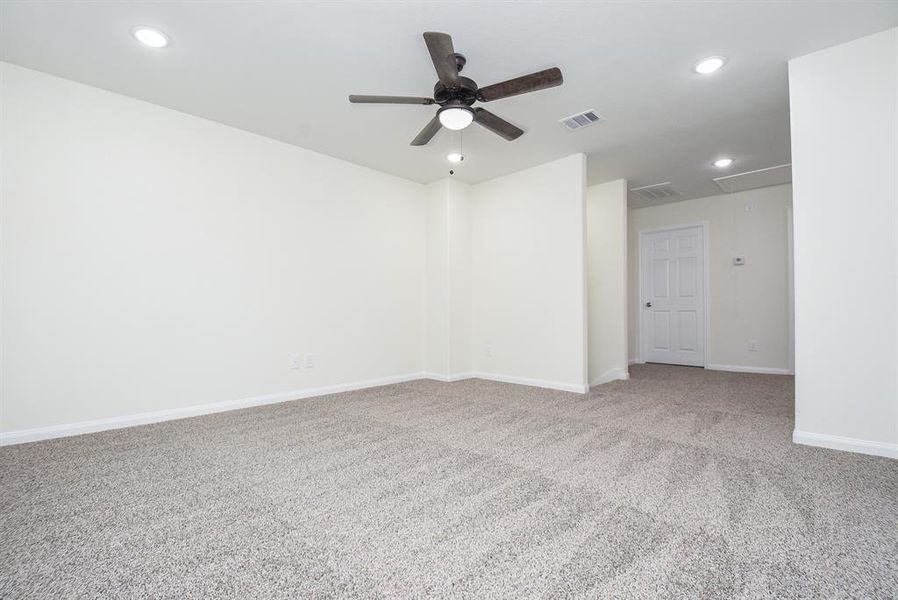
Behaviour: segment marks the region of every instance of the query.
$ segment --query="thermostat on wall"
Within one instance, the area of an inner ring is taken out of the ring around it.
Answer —
[[[743,256],[737,256],[733,258],[733,265],[737,266],[741,266],[745,264],[745,257]]]

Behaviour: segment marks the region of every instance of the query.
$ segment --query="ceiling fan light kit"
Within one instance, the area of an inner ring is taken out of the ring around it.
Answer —
[[[447,105],[440,108],[437,113],[441,125],[451,130],[462,130],[472,123],[474,119],[474,112],[468,105]]]
[[[349,95],[350,103],[440,105],[438,112],[410,144],[414,146],[425,146],[442,127],[453,130],[461,130],[474,122],[509,141],[515,140],[523,134],[523,130],[483,108],[471,106],[476,102],[484,103],[521,94],[558,86],[563,83],[562,71],[555,67],[481,88],[471,79],[460,75],[466,63],[465,57],[455,52],[451,37],[447,33],[425,32],[423,36],[439,79],[434,87],[433,98],[422,97]]]

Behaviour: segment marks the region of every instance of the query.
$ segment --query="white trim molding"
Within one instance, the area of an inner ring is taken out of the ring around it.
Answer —
[[[423,372],[282,392],[242,399],[175,408],[107,418],[0,433],[0,446],[13,445],[162,422],[252,407],[310,398],[332,394],[427,379],[449,382],[475,378],[580,393],[588,393],[588,386],[494,374],[470,372],[447,375]]]
[[[605,372],[590,383],[590,387],[592,387],[619,380],[629,380],[629,374],[626,368],[612,368]]]
[[[0,446],[12,445],[97,432],[108,430],[162,422],[191,417],[326,395],[424,379],[425,373],[408,374],[284,392],[242,399],[175,408],[94,420],[0,433]]]
[[[443,382],[453,382],[475,378],[475,373],[471,372],[467,372],[452,374],[443,374],[428,372],[423,374],[423,379],[428,379]]]
[[[793,435],[793,442],[799,444],[884,457],[898,459],[898,444],[872,441],[794,430]]]
[[[765,367],[736,365],[714,364],[709,364],[705,367],[709,370],[724,371],[743,373],[752,373],[778,375],[792,375],[793,373],[790,369],[777,367]]]
[[[475,378],[499,382],[516,384],[577,393],[586,394],[589,390],[589,386],[584,384],[578,384],[526,378],[515,376],[491,373],[477,372],[472,372],[470,378]]]

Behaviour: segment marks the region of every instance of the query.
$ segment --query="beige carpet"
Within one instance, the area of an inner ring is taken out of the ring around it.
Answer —
[[[345,598],[898,598],[898,461],[792,445],[792,378],[659,366],[633,367],[633,379],[596,388],[587,396],[481,381],[452,383],[418,382],[136,428],[0,449],[0,598],[66,597],[245,598],[280,597]]]

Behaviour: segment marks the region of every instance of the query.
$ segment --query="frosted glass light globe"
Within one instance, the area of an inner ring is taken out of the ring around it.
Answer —
[[[473,112],[470,108],[464,107],[444,107],[439,112],[439,119],[441,124],[448,129],[453,130],[460,130],[465,128],[471,124],[474,117]]]

